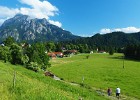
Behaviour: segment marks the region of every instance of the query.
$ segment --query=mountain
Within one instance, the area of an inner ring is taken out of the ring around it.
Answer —
[[[9,36],[14,37],[16,41],[26,41],[30,42],[41,41],[63,41],[75,39],[79,38],[79,36],[73,35],[71,32],[64,30],[61,28],[51,24],[44,18],[45,19],[40,19],[34,18],[36,19],[31,19],[29,16],[20,14],[15,15],[13,18],[11,18],[9,19],[4,22],[0,28],[0,39],[1,41],[8,37]]]
[[[100,47],[104,49],[105,46],[105,48],[108,47],[113,47],[120,48],[124,47],[129,44],[140,44],[140,32],[135,33],[131,33],[117,32],[113,32],[111,33],[103,34],[99,34],[99,33],[92,36],[93,37],[88,37],[75,40],[70,41],[74,44],[86,44],[92,48],[93,47]]]
[[[114,32],[106,34],[100,35],[102,34],[97,34],[91,37],[88,41],[91,42],[95,43],[96,45],[103,46],[101,45],[107,46],[122,47],[127,45],[128,44],[136,44],[140,43],[140,32],[136,33],[131,33],[117,32]]]
[[[86,44],[90,46],[91,47],[95,46],[100,47],[107,46],[122,47],[127,45],[128,44],[140,44],[140,32],[136,33],[131,33],[127,34],[122,32],[114,32],[106,34],[95,34],[94,36],[90,37],[84,37],[84,38],[79,36],[73,35],[71,32],[64,30],[61,28],[51,24],[44,18],[45,19],[40,19],[34,18],[36,19],[31,19],[29,16],[20,14],[18,14],[15,16],[5,21],[0,28],[0,42],[1,42],[6,38],[10,36],[14,37],[16,41],[20,42],[23,41],[31,42],[42,41],[53,41],[57,42],[62,41],[68,41],[68,44],[71,40],[71,43],[78,44]]]

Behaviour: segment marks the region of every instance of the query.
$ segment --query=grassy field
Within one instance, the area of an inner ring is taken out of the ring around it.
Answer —
[[[49,77],[44,76],[44,74],[40,73],[36,73],[25,68],[20,66],[14,66],[8,63],[3,63],[1,60],[0,62],[0,100],[79,100],[79,98],[83,98],[85,100],[107,100],[109,99],[105,97],[98,94],[94,91],[92,89],[88,89],[84,88],[79,85],[70,85],[70,84],[63,81],[57,81]],[[13,82],[14,72],[16,72],[15,76],[15,87],[13,87]],[[69,61],[71,61],[70,59]],[[67,78],[67,75],[66,76]]]
[[[136,61],[126,60],[124,60],[124,69],[123,66],[123,59],[122,54],[115,54],[112,56],[111,56],[108,54],[80,54],[75,56],[59,59],[54,59],[51,61],[52,65],[52,67],[48,69],[59,77],[63,79],[64,79],[64,81],[80,84],[85,84],[83,85],[89,88],[91,88],[100,89],[104,91],[109,87],[111,87],[113,91],[113,95],[115,95],[115,91],[116,87],[120,87],[121,89],[121,95],[125,96],[125,99],[128,100],[136,99],[140,99],[140,75],[140,62]],[[87,60],[87,55],[89,55],[89,57]]]

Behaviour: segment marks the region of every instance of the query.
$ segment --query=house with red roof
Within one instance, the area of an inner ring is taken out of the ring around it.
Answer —
[[[63,57],[63,53],[61,52],[50,52],[49,51],[48,56],[52,58],[61,57],[62,58]]]

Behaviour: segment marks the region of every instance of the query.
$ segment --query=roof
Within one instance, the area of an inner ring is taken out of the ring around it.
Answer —
[[[75,53],[78,51],[76,50],[68,50],[65,52]]]
[[[47,54],[49,55],[47,56],[56,57],[56,55],[52,52],[51,52]]]
[[[63,55],[63,53],[61,52],[52,52],[56,55]]]

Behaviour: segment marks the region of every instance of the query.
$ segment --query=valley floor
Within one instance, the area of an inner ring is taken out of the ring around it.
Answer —
[[[37,73],[29,70],[21,66],[16,65],[16,66],[12,65],[9,63],[4,63],[0,60],[0,100],[35,100],[79,100],[80,97],[84,100],[117,100],[115,96],[115,90],[118,85],[121,89],[121,96],[120,100],[139,100],[140,98],[139,92],[140,88],[140,72],[140,63],[137,61],[124,60],[125,66],[124,70],[122,67],[123,62],[122,55],[123,54],[116,54],[112,56],[111,56],[107,54],[80,54],[82,55],[77,55],[70,57],[63,58],[59,58],[51,60],[52,68],[51,66],[48,70],[55,74],[55,75],[61,79],[62,80],[55,80],[49,77],[47,77],[41,72]],[[107,96],[106,90],[108,87],[112,88],[113,93],[112,96]],[[87,60],[86,56],[88,55],[90,56]],[[15,72],[16,74],[13,73]],[[15,79],[14,77],[15,74]]]

